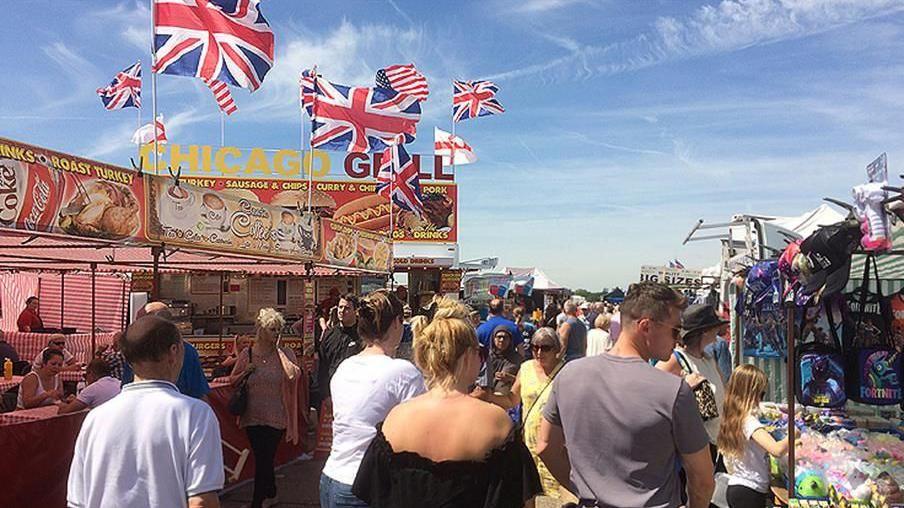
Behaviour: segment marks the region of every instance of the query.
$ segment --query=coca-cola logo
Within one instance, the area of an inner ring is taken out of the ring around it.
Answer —
[[[32,193],[33,205],[29,213],[24,222],[25,228],[31,230],[37,230],[39,225],[39,221],[47,208],[50,196],[50,187],[45,181],[41,180],[35,185]]]
[[[13,226],[17,218],[20,207],[20,198],[18,195],[18,172],[13,168],[4,164],[0,166],[0,224],[7,226]]]

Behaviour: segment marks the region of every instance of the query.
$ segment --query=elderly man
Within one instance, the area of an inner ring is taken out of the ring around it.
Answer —
[[[559,326],[558,331],[561,344],[561,355],[566,362],[581,358],[586,355],[587,341],[587,328],[584,324],[577,316],[577,306],[573,301],[569,300],[563,306],[563,311],[566,316],[565,321]]]
[[[63,371],[80,371],[84,365],[78,362],[75,357],[66,347],[66,339],[65,335],[59,333],[50,335],[46,347],[40,351],[32,362],[33,368],[37,369],[42,367],[42,361],[44,352],[48,349],[56,349],[62,352],[64,359],[64,364]]]
[[[182,369],[176,382],[177,386],[181,393],[194,398],[205,400],[210,390],[209,384],[204,373],[200,360],[200,356],[195,347],[186,341],[183,341],[184,360]],[[168,306],[161,302],[151,302],[138,312],[139,319],[147,315],[153,315],[172,322],[172,314]],[[130,383],[132,379],[132,371],[126,363],[123,369],[123,385]]]
[[[68,481],[67,502],[70,507],[95,507],[118,506],[141,507],[219,507],[217,492],[225,483],[219,422],[208,404],[180,394],[174,383],[182,370],[184,343],[176,326],[171,322],[155,316],[145,316],[135,321],[126,331],[121,340],[121,349],[134,370],[135,382],[125,386],[120,394],[87,415],[78,435]]]

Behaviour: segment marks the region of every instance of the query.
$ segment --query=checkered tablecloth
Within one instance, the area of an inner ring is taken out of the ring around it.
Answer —
[[[31,409],[19,410],[8,413],[0,414],[0,426],[5,425],[9,425],[50,418],[58,415],[59,409],[56,405],[50,405]]]
[[[3,336],[6,341],[15,348],[22,360],[32,361],[47,345],[50,335],[41,333],[3,331]],[[79,362],[86,363],[91,360],[91,334],[72,334],[66,336],[66,348]],[[95,336],[95,343],[98,348],[112,343],[115,334],[97,332]]]
[[[0,378],[0,393],[4,393],[9,390],[19,385],[24,376],[12,376],[12,380],[7,380],[1,377]]]

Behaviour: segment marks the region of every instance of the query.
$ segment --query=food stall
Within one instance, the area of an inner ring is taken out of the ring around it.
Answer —
[[[0,266],[4,277],[25,274],[60,278],[85,277],[90,286],[91,317],[87,336],[71,335],[68,344],[81,359],[91,359],[98,347],[110,343],[129,315],[123,311],[107,333],[98,328],[98,279],[116,277],[129,282],[130,296],[122,295],[120,306],[134,300],[131,293],[145,293],[153,299],[169,297],[189,339],[207,340],[201,352],[213,349],[211,332],[215,332],[217,353],[223,351],[224,332],[245,331],[256,308],[273,303],[291,316],[303,317],[303,336],[313,338],[315,279],[346,274],[389,274],[392,248],[389,237],[346,224],[335,225],[309,212],[264,203],[191,185],[182,180],[178,171],[167,177],[150,175],[6,139],[0,139],[0,217]],[[4,451],[0,477],[15,480],[0,490],[0,506],[64,504],[65,481],[74,443],[84,413],[56,416],[53,408],[0,414],[0,446]],[[222,382],[214,382],[209,397],[220,423],[229,483],[252,477],[253,465],[247,462],[250,445],[225,407],[232,389]],[[0,294],[5,316],[12,309],[18,315],[19,296],[33,291],[28,284]],[[60,324],[67,326],[74,308],[66,304],[71,285],[60,282]],[[280,464],[299,456],[311,443],[295,446],[281,445],[276,461]],[[46,474],[30,477],[16,470],[25,460]],[[308,408],[306,388],[299,389],[299,407]],[[292,344],[301,352],[310,353],[301,340]],[[24,358],[34,354],[20,341]],[[46,343],[46,335],[31,340],[35,344]],[[4,337],[18,337],[16,332],[4,329]],[[309,356],[302,366],[310,370]],[[13,389],[16,379],[4,383]]]

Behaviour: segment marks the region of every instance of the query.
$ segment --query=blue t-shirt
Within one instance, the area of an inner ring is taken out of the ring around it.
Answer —
[[[199,399],[206,395],[211,391],[207,380],[202,368],[199,354],[194,346],[187,342],[183,342],[184,348],[184,354],[183,365],[178,379],[176,384],[182,394]],[[123,373],[122,386],[131,383],[134,379],[134,374],[130,365],[127,361],[123,366]]]
[[[510,329],[513,339],[513,344],[518,347],[523,341],[522,336],[514,322],[499,316],[491,316],[487,321],[479,326],[476,331],[478,339],[481,345],[488,347],[491,345],[491,336],[496,327],[503,325]]]

